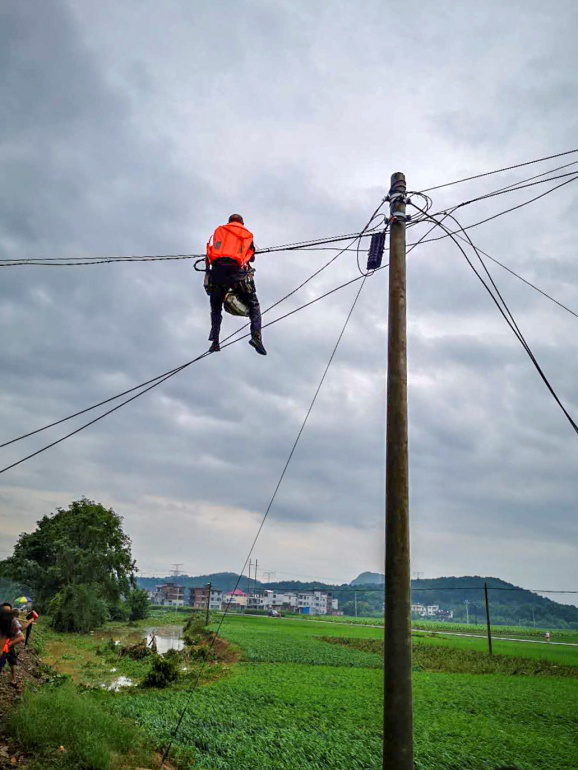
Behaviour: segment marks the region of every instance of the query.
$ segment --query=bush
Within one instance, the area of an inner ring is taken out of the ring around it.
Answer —
[[[110,620],[115,621],[126,622],[129,618],[129,608],[125,602],[118,601],[108,606],[109,618]]]
[[[183,640],[185,648],[189,654],[192,652],[208,638],[209,634],[205,622],[205,613],[199,613],[191,616],[183,627]]]
[[[179,676],[179,659],[178,654],[170,655],[168,652],[166,656],[154,656],[152,663],[151,668],[143,682],[143,687],[150,687],[163,688],[178,680]]]
[[[65,587],[55,595],[50,604],[50,613],[52,617],[52,625],[57,631],[72,632],[87,632],[104,624],[108,615],[107,603],[98,596],[93,586],[85,584],[77,584]]]
[[[125,656],[133,660],[141,660],[152,655],[153,651],[147,645],[145,641],[144,641],[131,645],[123,646],[120,651],[120,656]]]
[[[127,599],[126,604],[128,611],[128,616],[130,621],[135,621],[145,619],[149,616],[150,606],[147,591],[138,588],[131,591]]]
[[[72,683],[68,682],[58,687],[46,687],[36,692],[25,692],[15,710],[7,717],[9,729],[19,743],[26,746],[29,755],[28,766],[47,768],[73,768],[77,770],[110,770],[115,754],[132,755],[137,763],[146,764],[148,758],[140,734],[137,729],[114,714],[110,714],[90,693],[79,694]]]

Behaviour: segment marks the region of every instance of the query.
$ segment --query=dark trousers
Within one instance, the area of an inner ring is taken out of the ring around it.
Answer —
[[[223,302],[228,291],[232,288],[249,308],[251,334],[261,334],[261,317],[260,306],[252,280],[250,290],[248,286],[248,273],[246,269],[240,267],[234,260],[224,258],[214,261],[211,266],[210,277],[211,332],[213,338],[218,338],[221,326]]]

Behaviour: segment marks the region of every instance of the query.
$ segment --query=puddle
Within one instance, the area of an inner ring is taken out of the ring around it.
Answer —
[[[145,639],[148,645],[151,641],[151,633],[154,633],[156,638],[157,652],[162,655],[171,649],[182,650],[184,645],[182,637],[182,631],[180,627],[177,626],[169,628],[166,627],[160,632],[153,628],[145,629],[146,635]]]

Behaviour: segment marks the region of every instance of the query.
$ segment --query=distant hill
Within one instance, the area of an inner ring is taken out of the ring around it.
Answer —
[[[225,591],[230,591],[234,589],[239,577],[238,573],[225,572],[197,576],[179,575],[176,579],[174,576],[142,577],[137,576],[137,582],[138,586],[146,590],[151,590],[157,585],[168,582],[176,582],[180,585],[187,587],[198,587],[203,586],[210,582],[213,587]],[[244,590],[246,589],[248,577],[242,576],[240,586]],[[259,581],[255,584],[255,581],[251,577],[251,587],[262,587],[263,584]]]
[[[385,576],[381,573],[369,572],[362,572],[357,578],[353,579],[350,583],[351,586],[364,585],[380,585],[384,584],[385,580]]]
[[[578,607],[562,604],[497,578],[477,576],[444,577],[411,581],[412,602],[427,605],[438,605],[443,609],[454,610],[454,622],[466,622],[467,613],[472,625],[485,623],[483,583],[488,582],[492,624],[533,626],[546,629],[578,628]],[[330,591],[339,601],[339,607],[347,615],[355,615],[355,605],[360,616],[383,616],[384,577],[381,573],[364,572],[349,583],[339,586],[319,582],[281,581],[266,583],[251,580],[251,587],[277,589],[281,591],[303,591],[316,589]],[[147,578],[136,577],[138,585],[148,590],[161,583],[176,581],[181,585],[189,587],[206,585],[209,581],[216,588],[226,591],[233,590],[239,577],[237,573],[222,572],[196,576],[181,575],[177,578],[166,576]],[[247,576],[241,576],[240,588],[247,590]]]
[[[492,624],[536,626],[543,628],[578,628],[578,607],[562,604],[515,585],[494,577],[472,576],[444,577],[411,581],[412,602],[417,604],[438,605],[442,608],[453,610],[455,622],[465,622],[468,616],[472,624],[485,623],[484,582],[488,583],[491,618]],[[358,596],[358,612],[361,595],[370,604],[376,604],[368,592],[379,593],[381,602],[383,600],[384,578],[382,574],[365,572],[350,582],[351,586],[359,587]],[[376,575],[376,581],[370,584],[367,575]]]

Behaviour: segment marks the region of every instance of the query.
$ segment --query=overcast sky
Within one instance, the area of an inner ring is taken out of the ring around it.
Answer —
[[[358,231],[387,192],[391,173],[402,170],[412,191],[575,147],[578,133],[578,8],[573,0],[561,0],[553,12],[538,1],[405,3],[291,0],[152,1],[4,0],[0,7],[0,258],[200,253],[215,226],[239,210],[260,247]],[[190,574],[240,569],[354,296],[358,283],[264,331],[268,358],[257,357],[245,340],[202,361],[80,434],[1,476],[0,557],[43,515],[84,495],[122,514],[142,574],[164,574],[177,562]],[[529,588],[578,589],[577,520],[578,438],[454,244],[448,241],[420,246],[408,258],[409,391],[412,570],[427,575],[494,575]],[[77,267],[8,267],[0,272],[0,442],[16,437],[184,363],[207,349],[208,301],[190,260]],[[388,277],[385,269],[368,280],[254,554],[263,570],[277,571],[277,578],[307,576],[347,582],[365,569],[383,571],[384,412]],[[578,312],[578,181],[540,201],[472,230],[477,245]],[[578,420],[578,320],[494,265],[491,271],[542,366],[570,413]],[[275,253],[258,258],[256,281],[263,308],[273,303],[324,263],[333,251]],[[432,192],[435,211],[571,161],[578,155]],[[280,315],[358,274],[354,254],[349,251],[270,316]],[[543,189],[532,188],[465,207],[459,218],[467,225],[528,199]],[[82,424],[78,420],[0,450],[2,467]],[[240,320],[225,316],[224,331],[237,330]],[[417,225],[408,241],[426,232]]]

